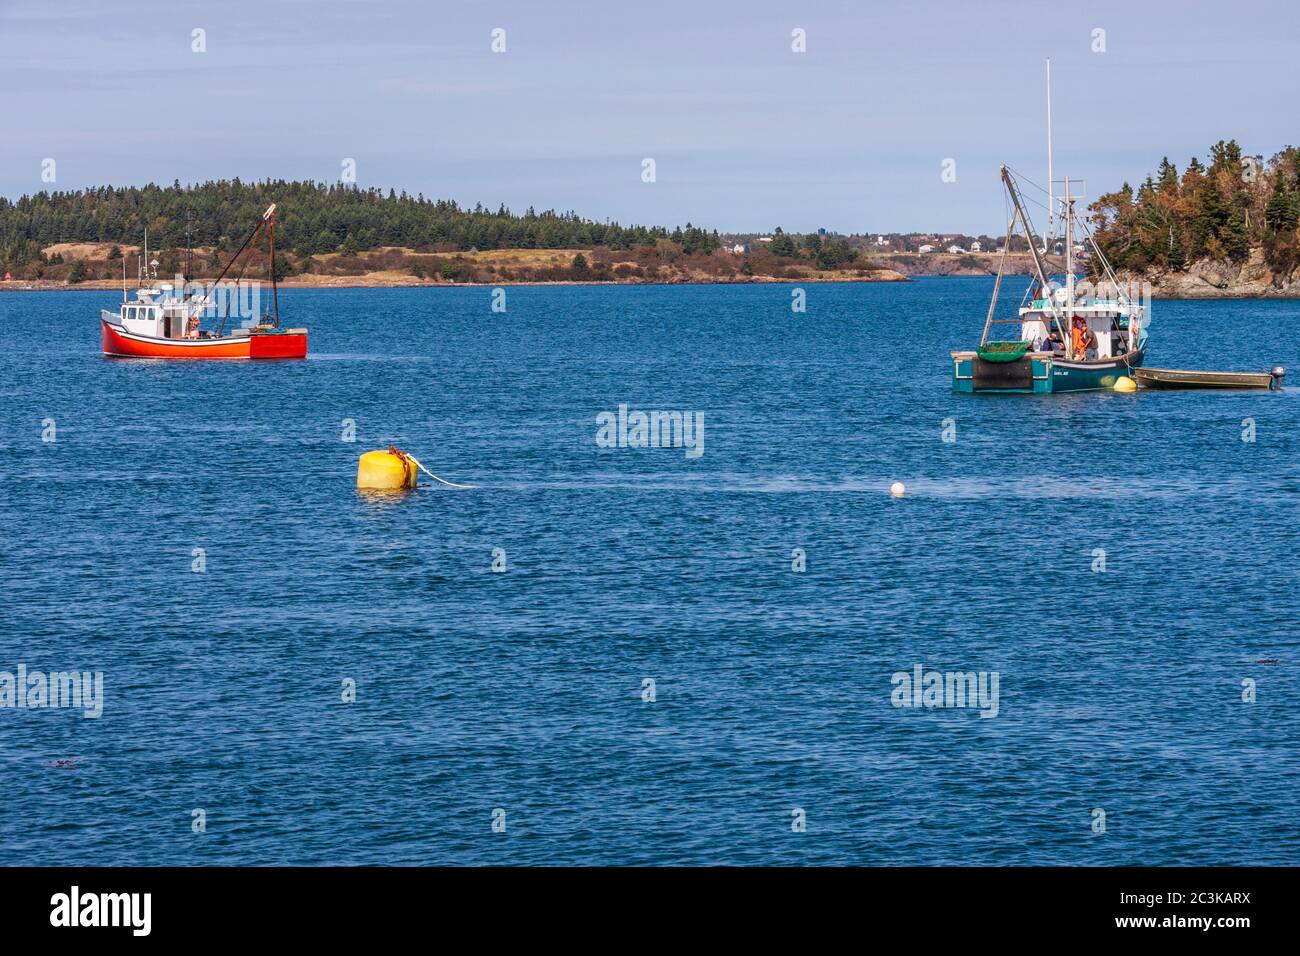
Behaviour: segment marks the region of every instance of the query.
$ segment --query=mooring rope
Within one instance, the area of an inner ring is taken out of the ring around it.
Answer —
[[[477,485],[459,484],[445,480],[429,471],[418,459],[390,444],[388,451],[402,461],[404,469],[408,468],[408,462],[415,465],[419,470],[424,472],[429,477],[449,487],[463,490],[476,489]]]
[[[441,478],[431,472],[417,459],[412,456],[408,456],[415,465],[429,477],[449,487],[464,490],[478,488],[476,485],[454,483]]]
[[[448,481],[432,473],[415,457],[391,444],[387,450],[401,461],[404,471],[403,486],[409,482],[411,465],[413,465],[429,477],[451,488],[466,490],[477,488],[476,485],[459,484]]]

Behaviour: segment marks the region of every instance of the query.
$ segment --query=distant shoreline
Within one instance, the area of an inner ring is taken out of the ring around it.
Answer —
[[[445,289],[458,288],[618,286],[636,287],[780,285],[905,283],[917,279],[946,278],[991,278],[980,274],[919,273],[888,279],[854,276],[803,277],[799,278],[749,277],[743,279],[657,280],[574,280],[474,282],[370,280],[365,277],[312,277],[315,281],[302,281],[303,277],[295,276],[278,283],[281,289]],[[1152,292],[1152,299],[1168,301],[1259,300],[1286,300],[1300,298],[1300,286],[1263,294],[1216,289],[1174,292],[1157,287]],[[121,291],[121,284],[102,280],[89,280],[74,284],[53,280],[14,280],[9,282],[0,281],[0,292]],[[1007,274],[1006,279],[1029,279],[1028,273]],[[128,294],[139,287],[133,283],[127,283]]]
[[[676,266],[636,273],[609,273],[584,279],[567,268],[552,278],[495,275],[470,279],[423,276],[398,268],[373,269],[348,275],[335,272],[301,272],[285,276],[278,285],[285,289],[489,288],[535,286],[579,286],[804,285],[808,284],[906,282],[916,278],[988,278],[995,274],[999,256],[995,253],[886,253],[855,269],[825,270],[808,269],[792,275],[748,274],[738,271],[720,274]],[[1252,262],[1239,275],[1214,262],[1198,263],[1185,273],[1173,275],[1121,276],[1122,280],[1150,281],[1152,298],[1171,300],[1300,299],[1300,282],[1277,288],[1252,273],[1250,282],[1242,281],[1256,263]],[[94,278],[71,284],[62,278],[0,280],[0,291],[113,291],[122,289],[122,279]],[[518,251],[458,254],[456,260],[491,264],[517,255],[546,256],[567,266],[571,257],[580,253],[570,250]],[[1033,275],[1032,257],[1025,253],[1011,253],[1006,278],[1027,279]],[[127,291],[139,287],[134,278],[128,278]],[[216,276],[198,275],[196,282],[212,281]],[[174,277],[159,277],[155,283],[174,282]]]
[[[279,289],[392,289],[415,288],[481,288],[539,286],[621,286],[780,285],[909,282],[913,277],[899,275],[888,279],[865,276],[834,276],[811,278],[748,277],[744,279],[608,280],[515,280],[491,282],[431,281],[394,281],[390,278],[370,280],[367,276],[344,277],[312,277],[313,281],[305,281],[299,276],[291,277],[278,283]],[[122,283],[105,280],[89,280],[73,284],[55,280],[0,281],[0,291],[121,291]],[[127,286],[128,293],[142,287],[131,281]],[[160,279],[154,284],[173,281]],[[268,288],[270,282],[261,280]]]
[[[885,281],[878,278],[764,278],[746,280],[657,282],[600,281],[498,282],[282,282],[278,286],[285,290],[306,289],[493,289],[500,287],[543,286],[681,286],[822,285],[877,285]],[[106,291],[122,291],[121,281],[116,285],[101,281],[89,281],[71,285],[65,282],[39,281],[35,282],[0,282],[0,292],[25,293],[102,293]],[[1189,302],[1223,300],[1230,302],[1300,299],[1300,289],[1287,289],[1274,294],[1236,293],[1215,289],[1213,293],[1173,294],[1157,290],[1152,292],[1152,298],[1166,302]],[[927,273],[901,277],[890,282],[909,282],[919,278],[988,278],[988,276],[975,276]],[[1031,278],[1026,274],[1020,273],[1005,278]],[[137,286],[127,284],[127,294],[135,290]]]

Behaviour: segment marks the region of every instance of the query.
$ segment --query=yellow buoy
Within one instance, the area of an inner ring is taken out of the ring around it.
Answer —
[[[1113,388],[1115,392],[1129,393],[1137,391],[1137,384],[1132,378],[1125,376],[1121,376],[1115,380]]]
[[[357,488],[369,490],[398,490],[415,488],[417,484],[418,471],[410,457],[390,447],[390,450],[382,451],[377,450],[364,453],[359,460],[357,476]]]

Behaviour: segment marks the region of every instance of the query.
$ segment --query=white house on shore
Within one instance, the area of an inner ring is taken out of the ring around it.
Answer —
[[[965,251],[960,245],[954,244],[947,247],[947,252],[951,254],[958,254],[965,253],[966,249]]]
[[[919,247],[918,252],[923,254],[933,252],[935,247],[930,244],[924,244]]]

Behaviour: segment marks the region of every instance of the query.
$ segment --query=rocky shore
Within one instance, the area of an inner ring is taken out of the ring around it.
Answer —
[[[1153,297],[1163,298],[1300,298],[1300,267],[1287,275],[1278,274],[1265,262],[1263,250],[1255,247],[1251,252],[1247,260],[1241,263],[1209,260],[1198,261],[1184,271],[1174,272],[1152,271],[1146,274],[1126,277],[1151,283]]]

